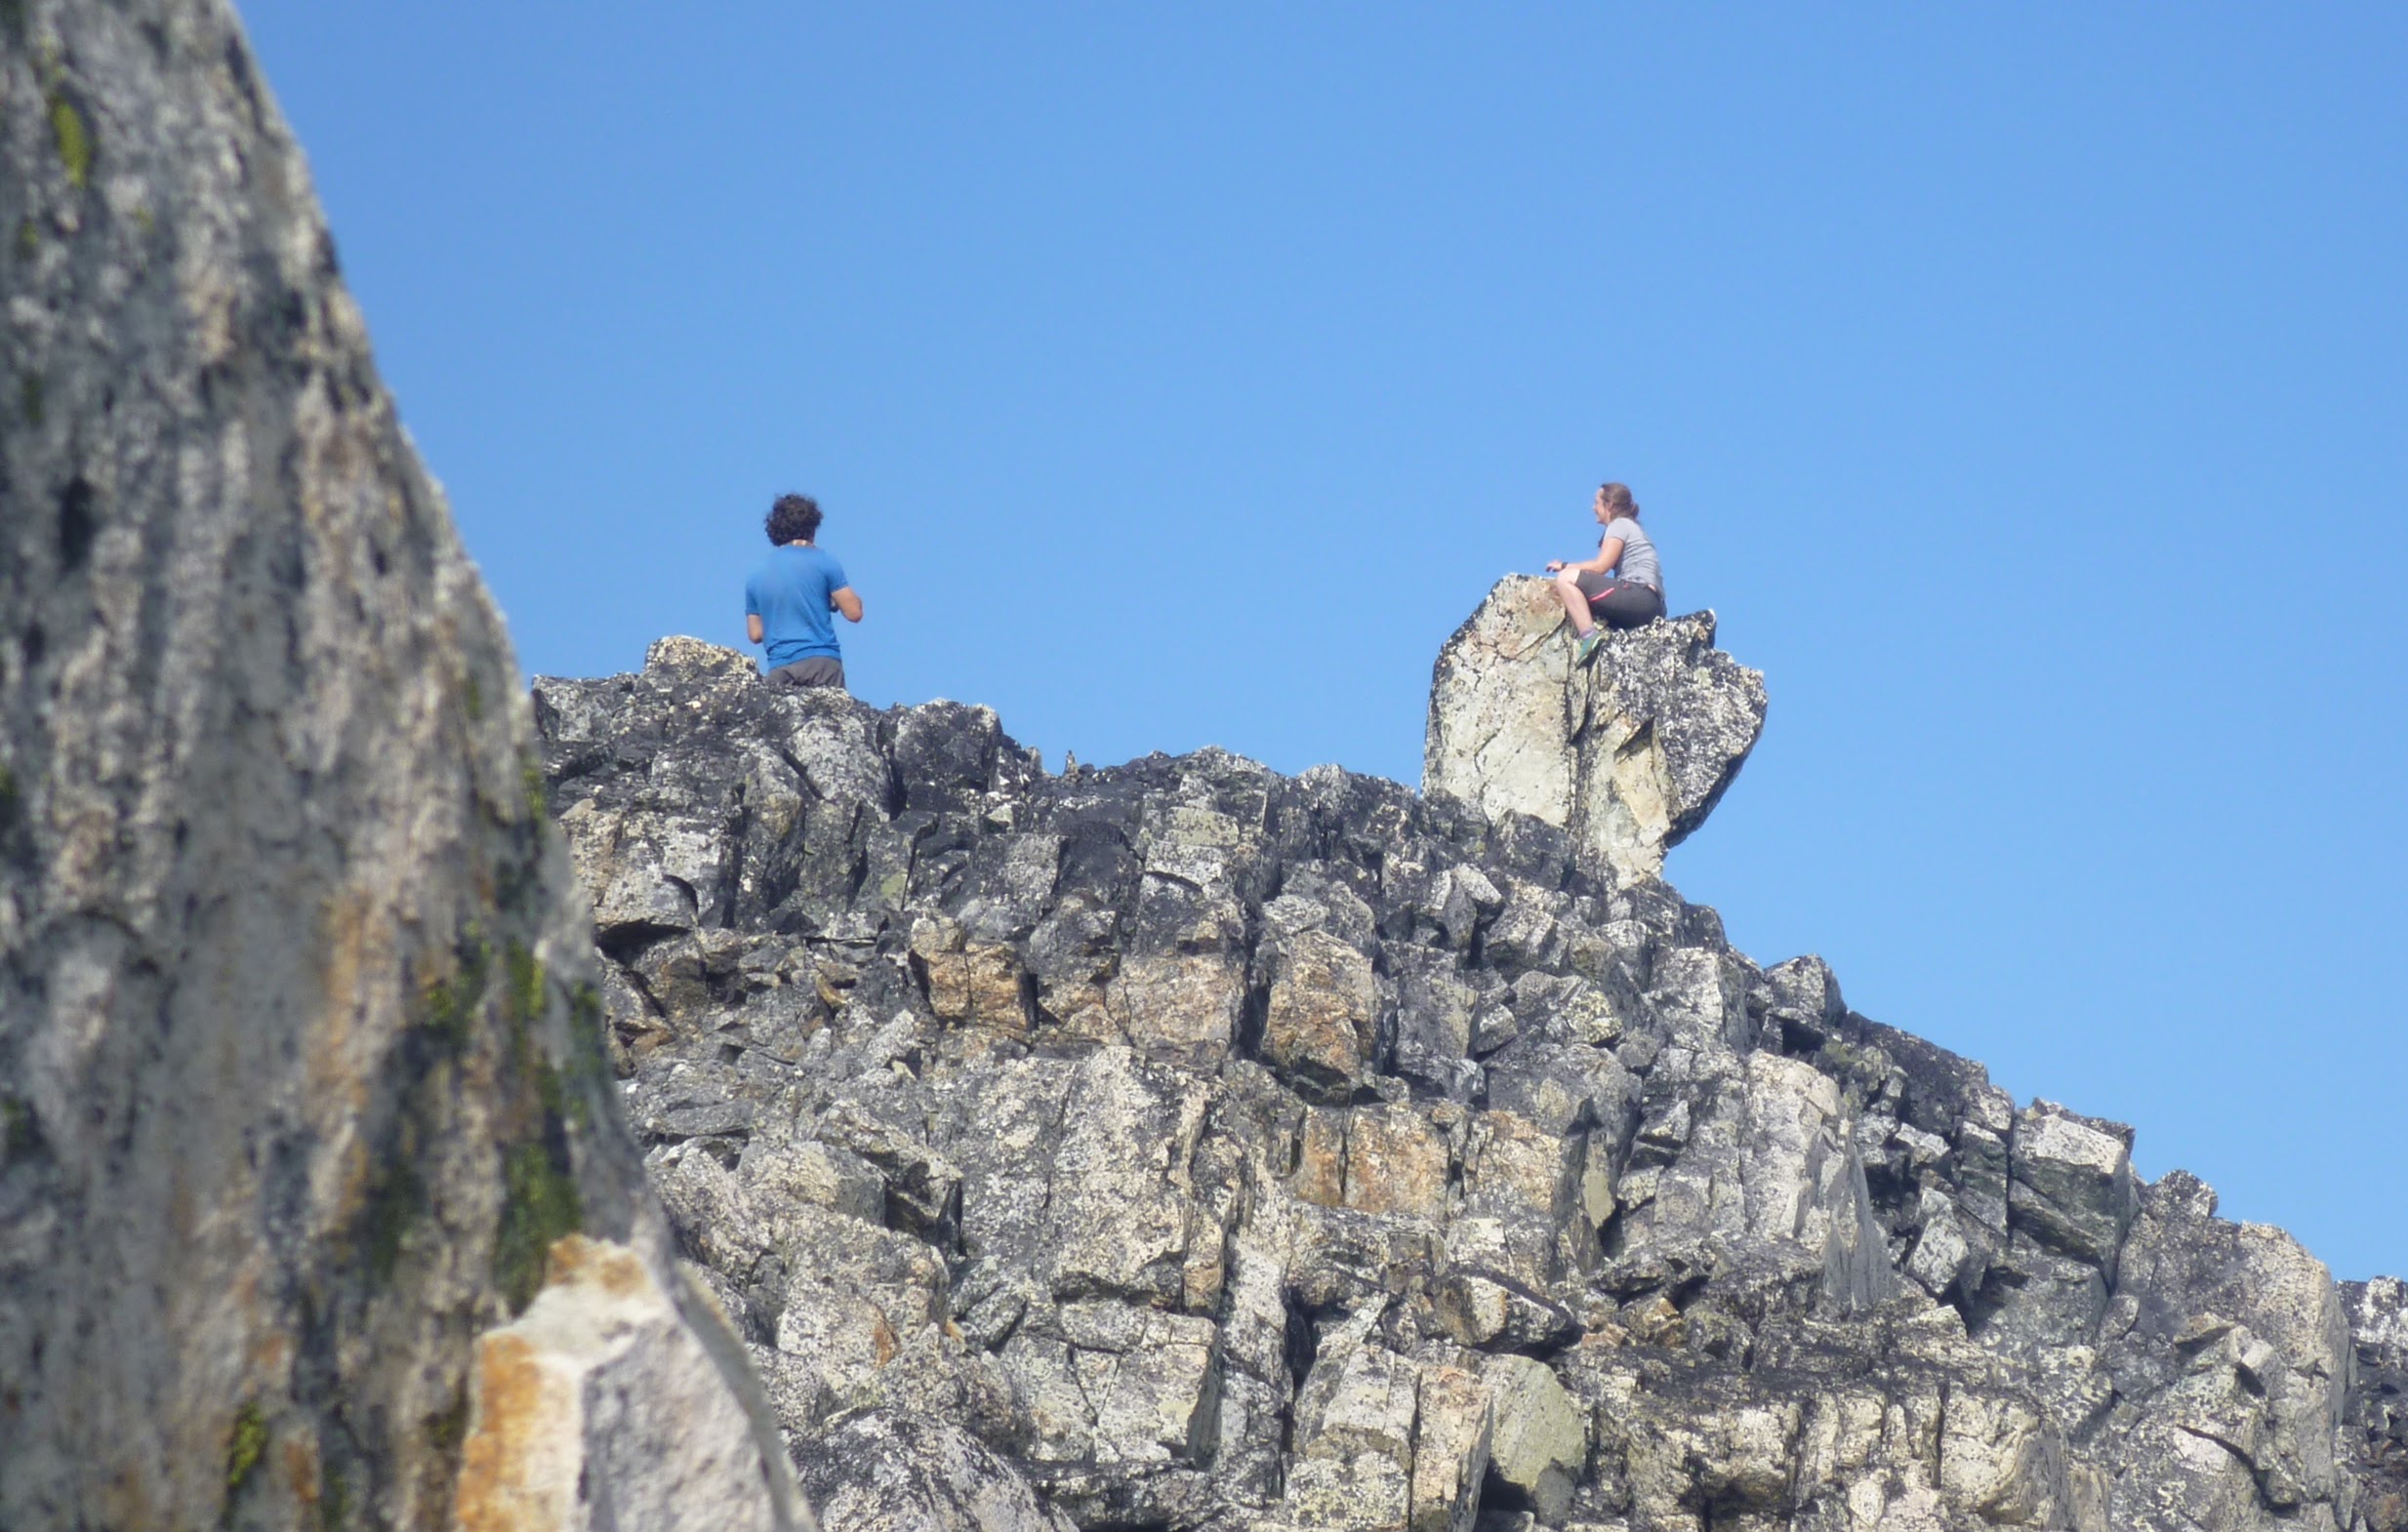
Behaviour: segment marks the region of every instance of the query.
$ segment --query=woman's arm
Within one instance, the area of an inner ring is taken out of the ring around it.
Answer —
[[[1582,562],[1551,561],[1547,567],[1549,573],[1575,574],[1579,573],[1608,574],[1617,567],[1624,545],[1624,540],[1615,537],[1602,540],[1598,555],[1593,559]]]

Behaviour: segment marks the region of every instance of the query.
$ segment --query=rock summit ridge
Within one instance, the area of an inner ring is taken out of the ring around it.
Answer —
[[[534,683],[549,790],[595,907],[614,1068],[682,1246],[747,1340],[813,1497],[832,1528],[1563,1528],[1570,1532],[2394,1529],[2408,1524],[2403,1289],[2395,1282],[2341,1285],[2281,1230],[2217,1219],[2213,1192],[2184,1173],[2141,1183],[2127,1128],[1995,1089],[1979,1065],[1855,1013],[1818,958],[1760,966],[1657,876],[1662,844],[1699,824],[1756,738],[1762,680],[1712,649],[1710,614],[1618,634],[1584,677],[1525,584],[1507,582],[1447,645],[1434,677],[1428,794],[1326,766],[1290,778],[1217,749],[1051,775],[984,709],[949,703],[877,710],[842,695],[771,691],[743,656],[684,638],[657,643],[638,675]]]

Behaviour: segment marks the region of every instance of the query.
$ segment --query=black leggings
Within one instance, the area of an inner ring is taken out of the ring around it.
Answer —
[[[1577,577],[1578,585],[1587,598],[1592,617],[1604,625],[1614,628],[1636,627],[1665,616],[1665,606],[1661,592],[1647,585],[1584,572]]]

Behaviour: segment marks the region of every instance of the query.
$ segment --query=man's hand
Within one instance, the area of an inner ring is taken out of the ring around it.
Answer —
[[[764,638],[764,628],[761,617],[756,614],[747,614],[747,629],[749,641],[755,644],[760,644]]]
[[[845,617],[848,621],[858,624],[863,619],[863,604],[857,592],[850,585],[832,591],[830,598],[831,608]]]

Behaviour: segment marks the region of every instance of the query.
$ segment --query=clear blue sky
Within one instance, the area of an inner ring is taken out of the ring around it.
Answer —
[[[1317,6],[331,5],[254,0],[252,34],[306,147],[390,383],[534,672],[627,670],[660,633],[741,642],[741,586],[775,492],[813,492],[870,616],[845,637],[855,690],[875,702],[983,701],[1053,765],[1219,744],[1291,771],[1322,761],[1416,781],[1430,660],[1495,576],[1587,550],[1586,496],[1606,476],[1637,488],[1679,608],[1716,607],[1729,650],[1767,672],[1774,709],[1758,755],[1671,875],[1762,961],[1819,950],[1861,1011],[1984,1060],[2005,1086],[2136,1123],[2144,1173],[2189,1167],[2223,1190],[2227,1215],[2286,1225],[2347,1277],[2408,1270],[2402,973],[2408,439],[2408,10],[2395,6]]]

